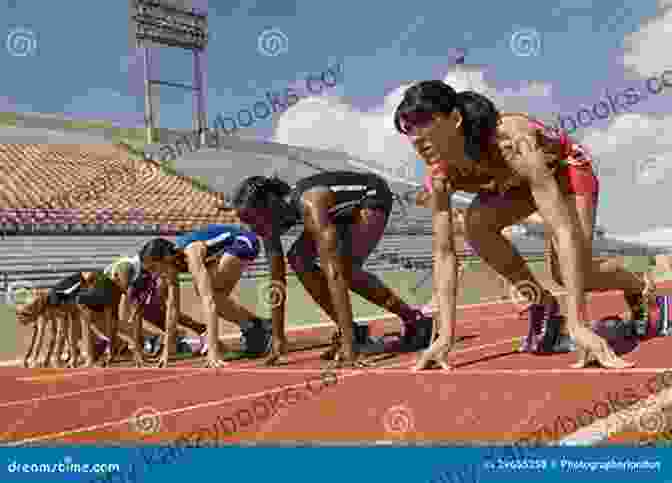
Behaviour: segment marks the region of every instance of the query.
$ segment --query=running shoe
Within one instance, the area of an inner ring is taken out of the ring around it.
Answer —
[[[110,349],[110,344],[108,340],[100,338],[97,338],[94,344],[94,348],[95,358],[97,360]]]
[[[415,351],[427,348],[431,343],[431,336],[433,325],[433,319],[431,315],[427,315],[420,309],[414,311],[414,314],[411,320],[402,321],[401,343],[409,350]]]
[[[143,344],[144,350],[148,355],[155,355],[159,352],[161,345],[160,337],[155,335],[145,337],[144,346]]]
[[[521,352],[539,353],[544,352],[552,352],[554,347],[560,336],[560,330],[563,319],[559,313],[560,309],[558,302],[555,298],[551,298],[551,302],[544,304],[531,304],[521,315],[527,313],[529,324],[529,328],[528,335],[525,337],[519,350]]]

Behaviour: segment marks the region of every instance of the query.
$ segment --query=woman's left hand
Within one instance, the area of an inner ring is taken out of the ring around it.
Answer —
[[[413,370],[418,371],[426,369],[434,362],[440,365],[443,370],[451,370],[455,369],[445,360],[446,355],[451,351],[455,344],[455,340],[445,340],[440,337],[434,341],[428,349],[421,354]]]
[[[587,327],[580,325],[570,329],[570,335],[575,341],[578,347],[579,361],[571,366],[573,368],[585,368],[593,362],[599,363],[602,367],[610,369],[624,369],[633,367],[635,364],[618,357],[611,348],[605,339],[601,337]]]

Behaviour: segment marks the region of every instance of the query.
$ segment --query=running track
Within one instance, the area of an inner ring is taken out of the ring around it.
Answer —
[[[68,370],[0,368],[0,428],[7,428],[0,441],[11,446],[35,443],[163,442],[198,433],[202,439],[216,439],[222,443],[253,442],[267,443],[320,441],[328,443],[402,441],[466,442],[471,441],[515,441],[545,426],[552,429],[559,416],[575,416],[580,409],[592,409],[597,401],[606,401],[609,394],[631,389],[644,398],[657,390],[646,389],[646,382],[662,372],[672,341],[663,337],[643,342],[624,357],[638,363],[634,371],[574,370],[569,367],[576,359],[576,354],[541,356],[513,353],[513,339],[526,333],[526,322],[519,320],[510,304],[496,303],[462,308],[458,318],[458,336],[463,338],[451,359],[459,368],[450,374],[440,371],[410,372],[415,356],[407,353],[381,360],[373,370],[340,370],[320,384],[320,350],[292,353],[289,364],[273,368],[262,367],[259,361],[236,362],[218,371],[195,368],[193,363],[176,363],[166,370],[125,368]],[[626,311],[622,298],[610,293],[592,296],[590,307],[593,318]],[[128,420],[140,409],[153,414],[152,423],[160,422],[159,430],[150,434],[139,433]],[[555,431],[551,439],[557,440],[574,431],[571,427]],[[371,322],[371,334],[380,334],[385,321]],[[669,282],[660,288],[671,289]]]

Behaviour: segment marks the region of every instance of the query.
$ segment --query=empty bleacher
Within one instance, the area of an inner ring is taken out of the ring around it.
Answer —
[[[122,145],[2,144],[0,148],[0,290],[6,291],[13,284],[47,286],[71,272],[100,269],[118,257],[135,253],[144,242],[157,235],[171,238],[177,233],[213,223],[236,223],[230,213],[221,209],[224,194],[197,190],[189,178],[167,174],[158,163],[150,160],[136,160]],[[430,265],[432,260],[432,226],[430,211],[396,206],[395,211],[382,242],[370,258],[366,267],[374,271],[393,270]],[[515,236],[515,245],[525,256],[542,256],[544,245],[538,233],[531,237]],[[597,255],[623,254],[624,244],[600,238],[595,244]],[[261,256],[245,276],[258,277],[268,272],[268,262]],[[647,254],[647,248],[631,245],[629,254]],[[300,227],[283,240],[287,249]],[[460,256],[474,256],[464,251]]]

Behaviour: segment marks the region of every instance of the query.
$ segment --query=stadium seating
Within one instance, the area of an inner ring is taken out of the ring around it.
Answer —
[[[237,221],[220,208],[224,195],[196,190],[189,178],[165,174],[159,164],[150,160],[134,160],[123,147],[112,145],[75,145],[1,144],[0,149],[0,290],[6,290],[12,284],[46,286],[74,271],[100,269],[119,256],[134,253],[147,239],[157,236],[173,237],[178,231],[187,231],[212,223],[229,223]],[[409,209],[400,210],[393,216],[381,244],[369,260],[368,267],[373,270],[402,270],[404,266],[427,266],[432,260],[432,224],[429,210]],[[522,236],[515,236],[515,244],[521,253],[528,256],[542,256],[544,247],[539,237]],[[624,245],[601,238],[596,244],[596,251],[602,254],[622,254]],[[262,257],[252,266],[246,277],[258,277],[268,273],[267,261]],[[291,231],[284,241],[287,249],[300,227]],[[646,248],[632,246],[633,250],[645,252]]]

